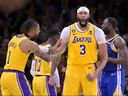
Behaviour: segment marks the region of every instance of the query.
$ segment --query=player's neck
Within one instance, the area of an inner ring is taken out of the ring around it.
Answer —
[[[107,39],[110,39],[116,36],[118,34],[114,33],[109,33],[111,34],[107,34]]]
[[[25,35],[23,34],[19,34],[16,36],[21,37],[25,37]]]
[[[84,27],[81,26],[79,22],[77,22],[77,26],[79,27],[81,31],[88,31],[90,26],[89,22],[86,23],[88,24]]]

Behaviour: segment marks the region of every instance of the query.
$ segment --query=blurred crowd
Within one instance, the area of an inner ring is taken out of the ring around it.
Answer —
[[[63,27],[67,26],[73,23],[77,20],[76,15],[76,9],[80,6],[87,6],[90,10],[91,16],[90,17],[91,22],[95,23],[98,27],[100,27],[103,21],[103,19],[109,16],[113,17],[117,19],[119,23],[119,33],[122,37],[125,33],[128,33],[128,18],[126,14],[127,12],[128,14],[128,0],[27,0],[27,2],[23,8],[22,9],[9,13],[11,12],[0,12],[0,67],[3,68],[6,59],[7,45],[9,41],[12,36],[19,33],[19,30],[21,25],[26,19],[31,18],[32,18],[38,21],[41,27],[41,32],[37,39],[38,42],[45,42],[52,33],[54,31],[61,31]],[[58,66],[61,79],[61,86],[62,88],[66,66],[66,58],[67,54],[65,53],[62,57],[62,59],[59,66]],[[30,81],[32,80],[32,76],[29,73],[30,66],[31,62],[31,57],[29,62],[28,60],[28,64],[26,67],[26,75]],[[126,76],[126,89],[125,91],[128,95],[128,76]],[[53,31],[49,30],[50,27],[53,26],[54,24]]]

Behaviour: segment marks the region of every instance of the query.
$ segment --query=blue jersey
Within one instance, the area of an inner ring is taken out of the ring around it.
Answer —
[[[124,92],[125,76],[123,65],[119,64],[113,64],[109,62],[108,61],[105,67],[102,72],[101,77],[99,79],[99,85],[101,96],[123,96]],[[120,38],[119,35],[115,35],[114,37],[107,41],[108,55],[109,57],[114,58],[118,58],[119,56],[119,55],[118,51],[114,45],[114,41],[118,38]]]
[[[118,37],[119,39],[119,35],[114,36],[112,39],[111,39],[107,41],[108,57],[114,58],[118,58],[119,56],[118,50],[116,48],[113,43]],[[121,64],[115,64],[108,62],[107,63],[104,69],[103,68],[103,72],[117,72],[117,70],[121,70],[123,67],[123,65]]]

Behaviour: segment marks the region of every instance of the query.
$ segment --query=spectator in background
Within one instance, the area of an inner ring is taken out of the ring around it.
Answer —
[[[2,67],[3,68],[5,64],[6,60],[7,47],[8,45],[9,40],[7,39],[3,39],[1,44],[0,53],[0,67]]]

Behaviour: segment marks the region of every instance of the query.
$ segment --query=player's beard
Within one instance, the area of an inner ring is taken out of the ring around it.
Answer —
[[[110,32],[108,28],[102,28],[102,29],[106,35],[110,34]]]
[[[86,27],[89,19],[85,20],[85,21],[78,18],[78,21],[81,27]],[[86,22],[84,24],[81,22]]]

